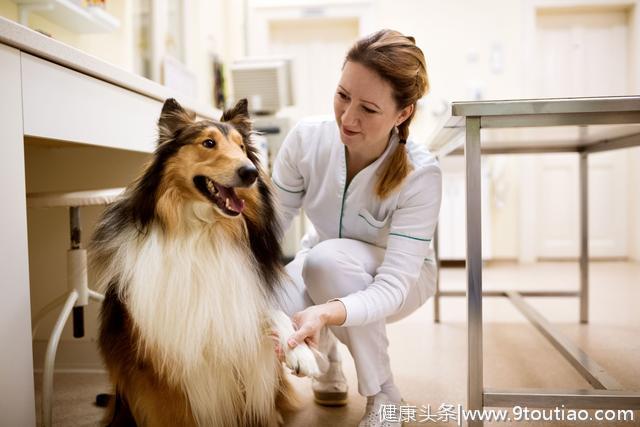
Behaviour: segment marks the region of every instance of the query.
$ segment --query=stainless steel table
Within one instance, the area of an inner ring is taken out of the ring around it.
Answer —
[[[450,115],[430,142],[429,148],[440,157],[452,153],[464,154],[466,167],[466,256],[468,331],[468,354],[467,409],[522,406],[542,408],[566,407],[571,408],[613,408],[640,409],[640,392],[623,391],[621,385],[575,345],[563,336],[523,298],[541,296],[580,297],[580,322],[588,323],[588,171],[587,164],[589,153],[640,146],[640,96],[616,97],[462,102],[453,103]],[[481,215],[481,185],[480,162],[482,154],[562,153],[573,152],[579,154],[580,228],[580,291],[517,292],[505,290],[482,293]],[[482,296],[499,296],[508,298],[594,388],[590,389],[496,389],[484,388],[483,380],[482,335]],[[439,321],[439,297],[444,296],[464,296],[463,292],[441,292],[437,290],[435,300],[435,320]],[[468,425],[482,425],[481,421]],[[530,128],[526,133],[522,128]],[[503,129],[499,134],[495,129]]]

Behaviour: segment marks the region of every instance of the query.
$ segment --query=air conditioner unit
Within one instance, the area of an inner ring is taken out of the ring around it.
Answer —
[[[233,63],[231,67],[231,75],[235,100],[245,98],[249,101],[249,112],[256,114],[273,114],[282,108],[293,104],[293,97],[291,71],[291,60],[287,58],[246,58]]]

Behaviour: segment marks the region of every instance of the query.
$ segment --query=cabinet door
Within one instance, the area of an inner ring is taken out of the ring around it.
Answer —
[[[579,255],[579,185],[578,156],[574,154],[542,155],[538,160],[538,186],[537,203],[539,238],[538,243],[538,257],[542,259],[575,258]],[[628,256],[628,214],[629,210],[627,169],[628,163],[626,150],[592,154],[589,158],[589,245],[590,257],[601,258],[623,258]]]
[[[156,142],[156,123],[160,114],[162,104],[158,101],[30,55],[22,52],[24,127],[25,135],[142,152],[153,152]]]

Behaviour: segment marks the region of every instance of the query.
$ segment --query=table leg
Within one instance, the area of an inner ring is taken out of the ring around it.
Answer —
[[[580,195],[579,209],[580,209],[580,264],[580,323],[587,323],[589,316],[588,310],[589,298],[589,230],[588,211],[588,153],[582,152],[580,155],[579,167]]]
[[[0,352],[0,426],[34,426],[36,422],[31,334],[31,322],[28,256],[25,177],[22,106],[22,93],[20,51],[0,44],[0,92],[2,100],[0,104],[0,180],[3,186],[0,214],[0,284],[1,291],[0,304],[0,341],[2,348]]]
[[[467,246],[466,263],[467,285],[468,359],[467,410],[481,410],[483,406],[483,362],[482,339],[482,273],[481,218],[481,161],[480,138],[480,117],[466,117],[466,137],[464,153],[465,157],[466,175],[466,238]],[[483,422],[469,422],[469,426],[481,426]]]

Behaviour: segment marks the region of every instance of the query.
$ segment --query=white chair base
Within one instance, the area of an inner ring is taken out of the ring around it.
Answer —
[[[32,335],[34,338],[43,318],[54,309],[59,306],[63,306],[51,333],[47,346],[43,369],[43,378],[41,422],[44,427],[51,427],[52,421],[53,379],[56,353],[63,329],[73,310],[74,312],[74,336],[84,336],[83,307],[87,306],[90,300],[102,302],[105,296],[88,288],[87,263],[87,257],[86,250],[80,248],[81,238],[80,217],[79,210],[80,206],[101,205],[106,205],[116,200],[123,192],[122,188],[102,190],[65,193],[35,193],[27,194],[27,206],[33,208],[69,207],[70,215],[71,247],[67,254],[68,292],[58,297],[41,309],[33,319]]]
[[[48,309],[49,312],[59,304],[62,297],[66,297],[63,307],[58,317],[50,336],[47,346],[44,362],[43,370],[42,407],[41,409],[42,425],[48,427],[52,425],[53,380],[55,359],[59,342],[62,332],[74,306],[78,300],[79,296],[78,291],[74,289],[69,293],[60,297],[55,302],[59,302]],[[96,291],[88,290],[90,299],[101,302],[104,300],[104,296]],[[40,317],[45,317],[43,313]]]

